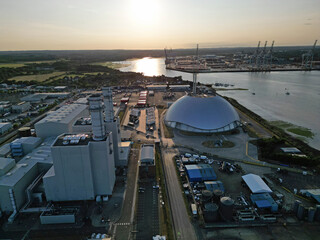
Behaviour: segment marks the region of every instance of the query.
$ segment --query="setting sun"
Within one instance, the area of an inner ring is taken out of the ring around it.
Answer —
[[[134,24],[145,25],[149,25],[153,24],[157,20],[159,13],[159,1],[155,0],[132,0],[130,3],[130,14],[133,19]]]

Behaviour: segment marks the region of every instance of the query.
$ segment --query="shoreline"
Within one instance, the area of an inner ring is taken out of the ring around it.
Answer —
[[[225,69],[207,70],[201,71],[201,70],[197,72],[190,70],[177,69],[168,67],[165,68],[168,70],[169,70],[187,73],[199,73],[197,74],[204,73],[222,73],[226,72],[230,73],[230,72],[234,73],[241,72],[275,72],[298,71],[305,72],[316,71],[320,71],[320,69],[311,69],[309,70],[298,68],[295,69],[287,68],[284,69],[280,68],[265,70],[259,70],[241,69]]]

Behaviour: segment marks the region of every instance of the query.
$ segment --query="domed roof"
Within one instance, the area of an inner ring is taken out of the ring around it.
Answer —
[[[238,114],[231,104],[223,98],[219,96],[191,96],[187,95],[182,97],[172,104],[168,110],[165,116],[165,122],[168,126],[180,129],[181,130],[196,132],[221,132],[231,130],[237,127],[240,120]]]

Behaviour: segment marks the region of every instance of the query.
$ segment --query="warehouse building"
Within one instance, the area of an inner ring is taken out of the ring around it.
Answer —
[[[22,156],[31,152],[37,147],[41,144],[42,141],[41,138],[35,137],[23,137],[21,138],[15,139],[14,141],[10,143],[11,152],[12,156]]]
[[[249,174],[242,176],[242,178],[243,180],[249,188],[253,194],[260,193],[272,193],[272,191],[268,186],[262,179],[260,176],[253,174]]]
[[[12,106],[12,112],[18,113],[22,113],[27,111],[29,110],[31,106],[29,102],[21,102],[17,104]]]
[[[140,153],[139,168],[139,173],[140,177],[154,177],[156,172],[155,169],[155,152],[154,145],[152,144],[143,144],[141,147]]]
[[[253,204],[254,204],[260,209],[268,209],[272,212],[277,212],[278,210],[278,205],[274,200],[269,193],[260,193],[258,194],[251,194],[250,198]]]
[[[191,182],[192,182],[213,181],[217,179],[217,177],[212,167],[208,164],[199,164],[195,165],[187,165],[185,166],[190,183]]]
[[[11,160],[6,160],[1,167],[2,171],[2,176],[0,176],[0,207],[1,211],[10,212],[14,212],[14,209],[18,210],[23,207],[27,200],[26,190],[31,183],[41,174],[47,171],[52,165],[51,151],[50,149],[53,142],[55,138],[48,138],[38,147],[36,148],[17,163]],[[10,189],[11,195],[9,192]]]
[[[0,122],[0,135],[4,134],[5,133],[6,133],[12,129],[12,124],[9,122]]]
[[[176,128],[180,130],[191,132],[210,133],[231,131],[236,128],[240,125],[240,119],[236,111],[228,101],[223,98],[219,96],[210,96],[203,95],[195,96],[185,95],[172,104],[167,111],[165,118],[165,124],[172,128]]]
[[[89,116],[88,106],[83,104],[69,104],[71,105],[66,105],[53,112],[50,112],[46,117],[35,124],[36,133],[38,137],[45,138],[53,136],[57,136],[63,133],[73,133],[73,125],[75,121],[81,117]]]

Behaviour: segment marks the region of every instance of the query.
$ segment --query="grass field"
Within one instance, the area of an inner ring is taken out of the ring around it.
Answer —
[[[49,63],[53,63],[57,61],[55,60],[50,60],[48,61],[35,61],[25,62],[9,63],[0,63],[0,68],[2,67],[13,68],[22,67],[29,64],[34,64]]]
[[[0,63],[0,68],[3,68],[1,67],[6,68],[15,68],[25,66],[25,64],[23,63]]]
[[[54,73],[46,74],[32,75],[20,76],[14,77],[9,79],[9,80],[20,81],[30,81],[34,80],[38,82],[43,82],[50,78],[51,77],[55,77],[60,76],[66,73],[64,72],[52,72]]]
[[[312,138],[313,138],[314,134],[310,129],[292,124],[292,123],[281,121],[270,121],[270,124],[274,126],[278,127],[288,132],[292,133],[301,137]],[[299,139],[301,139],[300,137]]]

